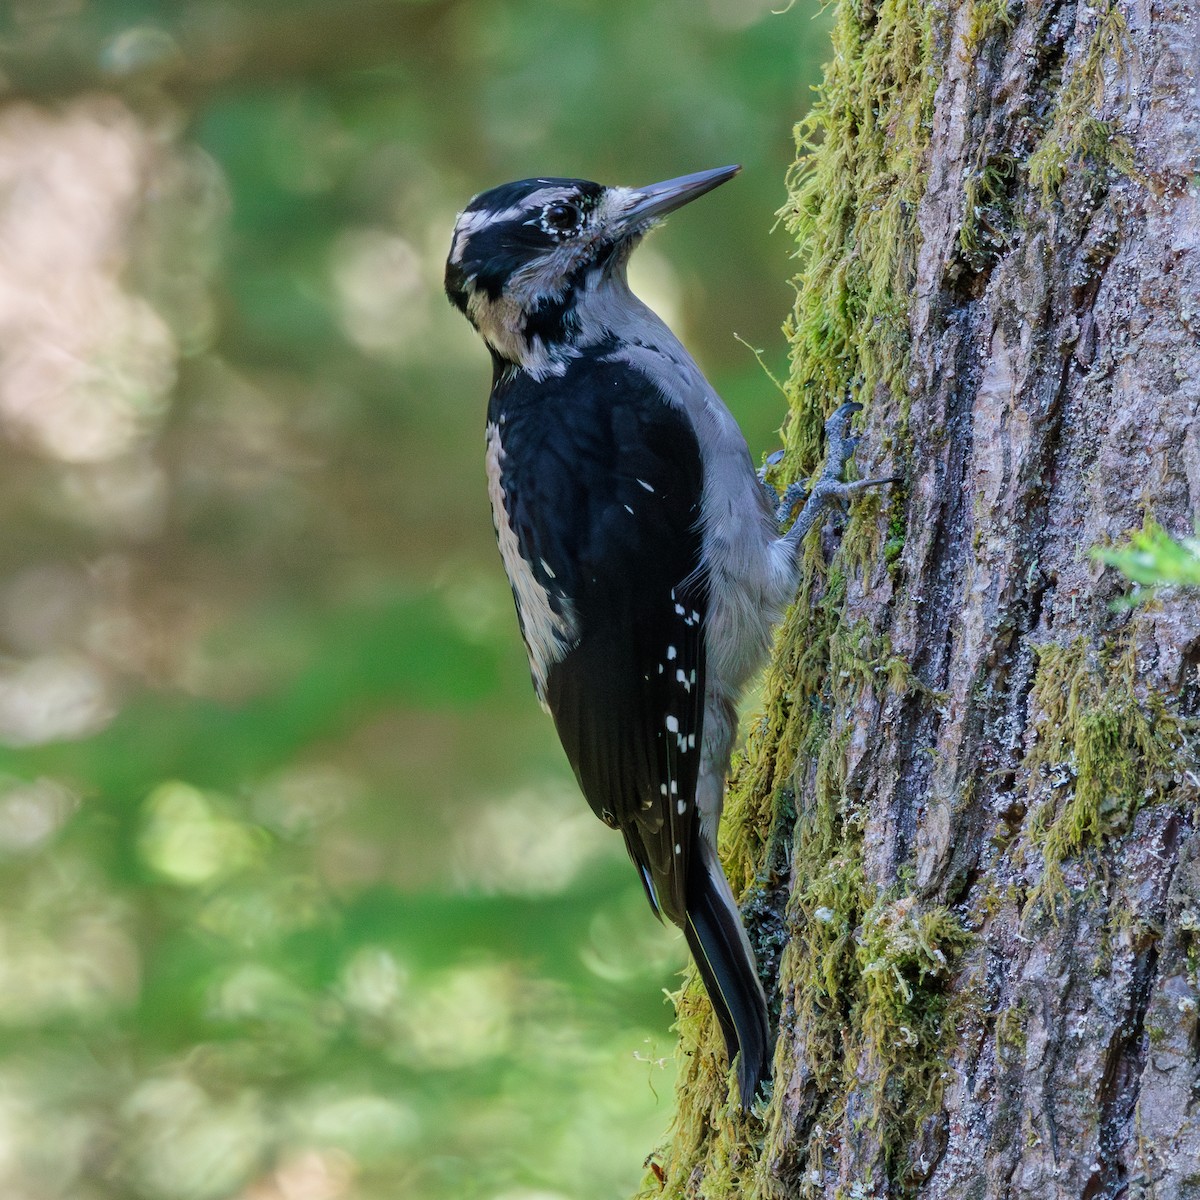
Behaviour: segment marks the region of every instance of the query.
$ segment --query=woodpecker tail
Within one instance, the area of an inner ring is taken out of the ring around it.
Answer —
[[[761,1082],[769,1076],[772,1047],[765,995],[757,973],[756,962],[729,885],[714,850],[700,836],[702,862],[694,863],[690,872],[685,937],[720,1024],[731,1066],[737,1057],[737,1076],[742,1109],[750,1109]]]

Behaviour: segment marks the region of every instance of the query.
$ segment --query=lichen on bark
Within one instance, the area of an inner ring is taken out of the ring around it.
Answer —
[[[830,61],[816,107],[797,127],[798,155],[783,216],[798,245],[784,480],[818,468],[823,418],[849,394],[864,404],[860,471],[904,477],[807,546],[803,584],[783,627],[727,801],[722,846],[780,1022],[771,1097],[748,1116],[733,1105],[718,1032],[694,979],[679,994],[680,1074],[677,1123],[643,1194],[673,1197],[924,1197],[1183,1196],[1200,1160],[1200,1131],[1184,1097],[1200,1073],[1169,1013],[1194,1033],[1199,995],[1196,720],[1200,707],[1200,603],[1176,588],[1136,611],[1111,605],[1123,584],[1087,553],[1152,518],[1177,535],[1191,531],[1200,500],[1200,351],[1190,297],[1200,290],[1200,106],[1186,66],[1200,47],[1197,0],[1155,8],[1009,0],[917,5],[906,0],[839,0]]]

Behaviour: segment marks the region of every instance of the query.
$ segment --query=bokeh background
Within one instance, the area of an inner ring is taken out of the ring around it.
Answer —
[[[588,1199],[629,1194],[669,1120],[674,1068],[669,991],[685,959],[678,937],[654,923],[620,845],[586,810],[532,693],[487,513],[481,461],[488,357],[440,293],[442,265],[455,212],[474,192],[508,179],[551,172],[635,185],[737,160],[745,173],[674,220],[634,257],[634,285],[682,333],[743,423],[755,453],[774,448],[783,402],[738,334],[781,369],[790,247],[771,227],[793,151],[790,127],[809,105],[827,30],[811,7],[774,15],[767,0],[12,0],[0,21],[0,1194],[8,1200]]]

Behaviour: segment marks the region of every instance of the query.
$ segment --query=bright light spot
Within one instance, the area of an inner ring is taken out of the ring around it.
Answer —
[[[7,1183],[11,1177],[19,1177],[22,1153],[26,1142],[36,1135],[30,1127],[32,1123],[27,1105],[17,1099],[20,1090],[15,1080],[0,1077],[0,1181]]]
[[[251,806],[255,818],[282,836],[289,838],[300,838],[327,824],[361,799],[364,791],[362,782],[353,775],[335,766],[319,764],[295,767],[281,772],[265,782],[256,792]]]
[[[138,950],[126,934],[103,919],[76,918],[69,926],[48,935],[0,926],[0,1023],[11,1026],[34,1025],[67,1017],[90,1019],[107,1016],[114,1007],[125,1007],[135,1000],[139,982]]]
[[[209,798],[201,791],[183,782],[171,781],[158,786],[145,801],[144,823],[139,843],[142,856],[151,867],[172,881],[185,886],[194,886],[234,873],[254,861],[260,852],[261,839],[252,828],[220,813]]]
[[[121,1114],[127,1124],[126,1149],[130,1156],[129,1167],[138,1191],[158,1200],[213,1200],[230,1195],[250,1176],[267,1143],[269,1130],[254,1098],[246,1094],[226,1104],[214,1103],[198,1085],[181,1078],[152,1080],[140,1086],[124,1105]]]
[[[577,796],[524,789],[480,809],[466,828],[459,830],[455,858],[460,886],[492,892],[533,895],[552,894],[566,889],[587,864],[621,851],[621,844]]]
[[[384,948],[368,946],[357,951],[342,971],[339,991],[347,1006],[373,1017],[383,1017],[393,1013],[406,994],[409,984],[409,971],[393,954]]]
[[[7,896],[0,928],[0,1025],[35,1026],[65,1018],[92,1020],[110,1017],[113,1009],[135,1003],[141,983],[138,950],[126,929],[127,914],[87,873],[71,863],[45,858],[39,860],[39,870],[19,894]]]
[[[55,834],[78,808],[79,798],[69,789],[53,780],[45,778],[29,781],[0,778],[0,852],[12,855],[27,853],[39,848]]]
[[[10,746],[26,746],[85,737],[102,728],[115,715],[115,706],[105,679],[92,664],[81,658],[65,655],[46,655],[27,662],[0,666],[0,742]]]
[[[392,1154],[412,1144],[419,1134],[419,1117],[409,1105],[391,1098],[369,1094],[347,1095],[333,1094],[316,1098],[292,1117],[302,1141],[341,1148],[358,1161],[368,1161]]]
[[[0,1192],[9,1200],[35,1196],[49,1200],[56,1197],[79,1197],[81,1193],[80,1177],[86,1169],[95,1143],[95,1128],[87,1119],[63,1104],[55,1106],[52,1136],[47,1136],[46,1124],[47,1112],[46,1101],[31,1088],[29,1073],[19,1067],[0,1077]]]
[[[149,26],[139,26],[124,30],[108,42],[101,52],[100,61],[104,70],[115,75],[126,75],[146,72],[155,68],[166,68],[182,57],[177,42],[165,31]]]
[[[457,564],[446,569],[437,581],[439,597],[451,619],[466,638],[479,644],[493,643],[499,629],[507,630],[511,621],[512,605],[511,593],[503,580],[502,573],[494,570],[467,569]]]
[[[239,1200],[340,1200],[351,1195],[354,1176],[354,1162],[346,1155],[336,1150],[317,1151],[308,1149],[291,1156],[274,1169],[267,1178],[259,1181],[243,1192]]]
[[[398,360],[414,342],[425,336],[429,325],[429,297],[424,283],[421,257],[412,244],[403,238],[376,228],[345,231],[336,241],[333,250],[332,274],[342,330],[362,351],[389,361]]]
[[[318,882],[308,876],[274,873],[250,875],[237,886],[229,883],[214,892],[201,907],[195,918],[197,927],[244,948],[253,948],[277,943],[279,939],[304,928],[310,928],[329,915],[326,897]],[[235,837],[248,839],[250,853],[235,862],[256,862],[265,851],[265,842],[259,830],[230,822],[237,830]],[[237,869],[231,861],[228,871]]]
[[[628,898],[606,905],[592,918],[587,939],[580,949],[580,956],[585,966],[601,979],[618,982],[661,975],[684,961],[683,941],[674,928],[654,920],[643,894],[631,894]]]
[[[398,1055],[432,1068],[451,1069],[479,1064],[506,1051],[512,1036],[514,975],[503,966],[473,966],[448,970],[414,991],[402,1015],[407,1029],[395,1048]]]
[[[257,963],[249,963],[236,968],[210,990],[207,1011],[210,1018],[227,1021],[270,1020],[285,1017],[307,1017],[310,1006],[308,998],[304,991],[281,974]]]
[[[79,463],[104,461],[126,453],[157,426],[174,380],[176,348],[166,324],[144,300],[126,291],[121,284],[129,230],[157,143],[117,101],[93,99],[82,100],[57,113],[27,105],[9,106],[0,117],[0,338],[6,349],[0,364],[0,422],[13,436],[60,460]]]

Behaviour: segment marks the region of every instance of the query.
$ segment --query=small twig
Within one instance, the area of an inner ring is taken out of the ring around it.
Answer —
[[[735,332],[732,337],[752,352],[756,358],[760,367],[785,399],[787,398],[787,392],[784,386],[776,377],[766,364],[763,357],[764,351],[754,347],[740,335]]]

